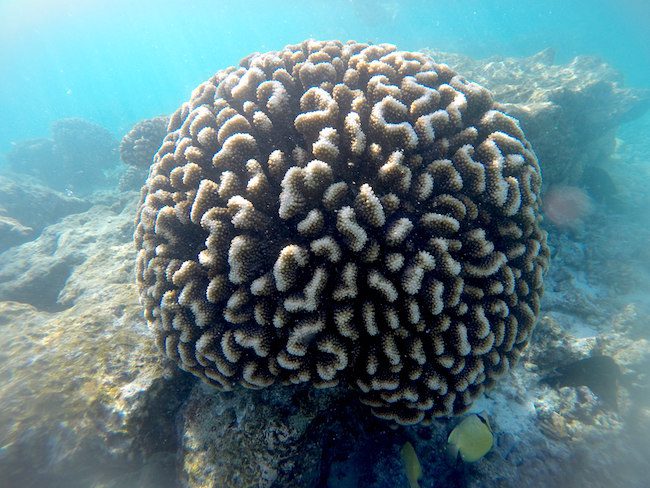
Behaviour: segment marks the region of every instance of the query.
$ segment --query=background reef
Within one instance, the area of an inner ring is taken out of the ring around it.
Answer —
[[[100,122],[115,134],[123,135],[139,120],[173,112],[199,82],[206,79],[218,69],[235,64],[246,53],[268,51],[306,38],[353,39],[364,42],[390,42],[405,50],[419,50],[427,46],[482,58],[498,53],[509,56],[527,56],[550,45],[558,49],[558,60],[562,65],[579,54],[599,53],[624,74],[629,85],[650,87],[650,54],[647,34],[648,4],[642,0],[547,0],[539,3],[508,0],[432,2],[428,0],[349,0],[309,1],[308,8],[285,1],[251,0],[247,2],[192,0],[191,5],[157,0],[92,0],[85,2],[78,0],[8,0],[0,3],[0,62],[8,76],[0,77],[0,103],[4,115],[0,120],[0,154],[9,151],[12,141],[44,136],[43,128],[62,117],[80,117]]]
[[[374,417],[346,389],[277,388],[255,391],[218,392],[163,361],[141,313],[134,274],[133,221],[140,195],[134,188],[145,181],[143,171],[119,192],[117,187],[128,166],[107,158],[102,176],[77,195],[61,193],[67,162],[49,152],[37,152],[51,143],[16,145],[12,158],[51,157],[63,178],[49,186],[48,165],[5,173],[0,180],[0,223],[3,227],[0,262],[0,472],[5,486],[99,487],[348,486],[382,487],[407,486],[398,451],[407,440],[413,444],[423,468],[422,486],[522,487],[557,486],[645,487],[645,454],[650,433],[650,348],[648,332],[650,267],[649,242],[650,161],[646,91],[626,88],[617,72],[601,61],[583,58],[555,65],[547,52],[532,57],[479,60],[452,54],[433,54],[493,90],[505,111],[520,118],[535,147],[539,146],[543,171],[548,172],[547,192],[555,187],[572,188],[590,204],[571,221],[546,219],[552,263],[546,279],[539,323],[519,365],[474,407],[488,411],[496,437],[495,447],[481,462],[465,467],[450,464],[442,452],[454,420],[439,418],[430,425],[394,428]],[[597,354],[609,355],[620,365],[623,376],[616,393],[618,406],[615,410],[585,386],[551,387],[543,381],[556,367]],[[559,146],[578,155],[553,164]],[[85,139],[89,124],[74,123]],[[100,147],[118,148],[114,138]]]
[[[117,152],[117,141],[107,129],[95,123],[78,118],[56,120],[51,127],[51,137],[22,141],[15,144],[5,157],[9,171],[32,175],[52,188],[69,193],[83,193],[89,189],[105,184],[107,178],[106,171],[117,165],[119,160]]]

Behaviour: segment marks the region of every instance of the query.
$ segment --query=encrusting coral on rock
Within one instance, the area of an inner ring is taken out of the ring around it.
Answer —
[[[375,415],[406,424],[463,412],[519,358],[535,325],[549,253],[539,217],[541,177],[537,160],[516,120],[495,109],[491,93],[421,53],[398,51],[391,45],[306,41],[277,52],[252,55],[203,83],[170,119],[169,132],[155,157],[136,222],[137,280],[146,317],[156,334],[159,347],[184,369],[225,391],[237,385],[261,389],[275,383],[308,383],[320,388],[341,384],[353,387]]]

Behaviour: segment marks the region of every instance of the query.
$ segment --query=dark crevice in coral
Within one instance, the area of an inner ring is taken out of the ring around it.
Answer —
[[[181,371],[177,372],[171,371],[172,378],[162,378],[154,385],[150,389],[147,402],[139,411],[139,416],[133,420],[140,424],[140,430],[134,444],[134,451],[145,459],[157,453],[164,452],[177,452],[179,444],[179,439],[175,426],[178,412],[196,381],[194,377]]]
[[[374,468],[379,459],[389,459],[395,457],[392,453],[402,435],[402,428],[393,429],[383,421],[375,417],[350,393],[341,397],[322,414],[311,421],[310,426],[303,437],[306,441],[305,450],[317,444],[320,454],[317,478],[309,485],[317,488],[344,487],[350,486],[361,487],[384,486],[380,480],[392,480],[392,486],[396,486],[395,481],[400,479],[401,465],[398,456],[388,472],[376,473]],[[295,459],[296,464],[291,472],[278,478],[272,486],[276,488],[290,486],[299,474],[308,472],[314,468],[304,464],[313,462],[313,456],[303,455]],[[383,463],[384,469],[387,464]]]

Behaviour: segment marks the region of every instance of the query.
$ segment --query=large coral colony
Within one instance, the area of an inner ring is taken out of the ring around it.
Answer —
[[[171,118],[167,135],[153,162],[136,221],[137,279],[146,317],[154,329],[159,346],[177,365],[221,389],[305,383],[318,387],[350,385],[377,416],[406,424],[461,413],[514,364],[527,344],[539,312],[543,277],[550,255],[540,223],[540,172],[537,160],[516,120],[494,109],[491,93],[421,53],[397,51],[394,45],[307,41],[276,52],[252,55],[201,84]]]

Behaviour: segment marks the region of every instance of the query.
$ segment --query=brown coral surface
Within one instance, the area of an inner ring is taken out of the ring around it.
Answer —
[[[127,165],[139,168],[148,169],[152,163],[154,157],[167,133],[167,128],[169,120],[168,116],[161,116],[148,119],[136,123],[126,135],[122,139],[119,146],[121,160]]]
[[[309,383],[316,387],[351,385],[378,416],[409,424],[437,416],[459,414],[511,367],[526,345],[538,315],[542,281],[549,254],[539,215],[540,168],[516,120],[494,109],[491,93],[423,54],[398,51],[391,45],[306,41],[277,52],[253,55],[202,84],[171,118],[169,132],[154,160],[136,221],[137,279],[146,317],[155,330],[160,348],[182,368],[224,390],[238,385],[259,389],[275,383]]]
[[[589,56],[578,56],[566,64],[557,64],[553,49],[547,49],[532,56],[523,58],[509,58],[497,56],[481,60],[473,59],[462,55],[437,51],[425,51],[435,59],[447,64],[491,90],[498,101],[496,108],[518,119],[528,138],[534,147],[543,173],[545,187],[557,184],[577,184],[596,167],[608,168],[616,145],[616,131],[620,125],[642,115],[650,106],[650,90],[625,86],[622,75],[601,59]]]

